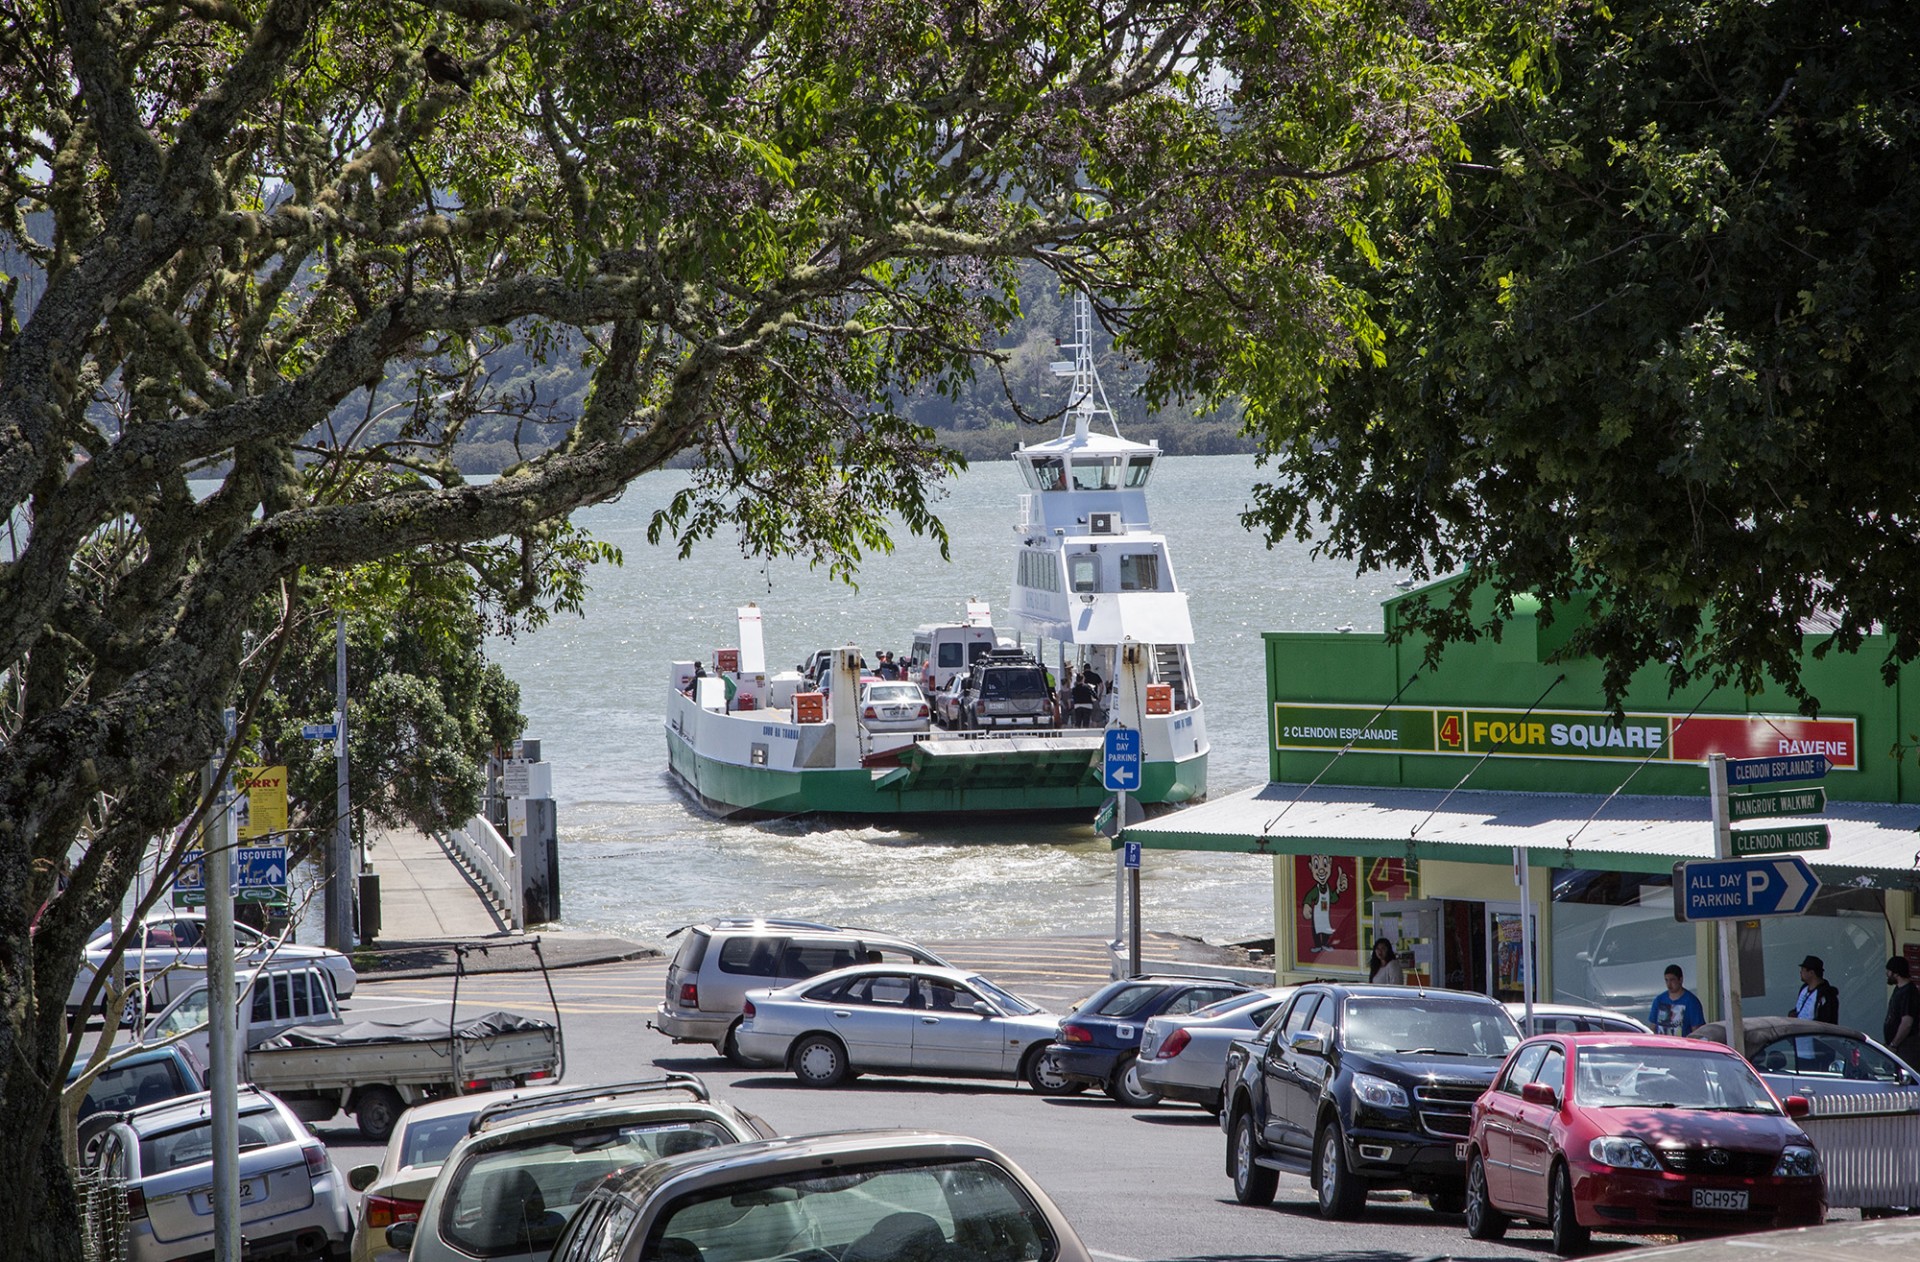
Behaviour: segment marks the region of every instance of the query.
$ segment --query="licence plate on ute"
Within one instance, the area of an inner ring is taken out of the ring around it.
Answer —
[[[1692,1206],[1697,1209],[1744,1211],[1749,1208],[1749,1193],[1744,1190],[1726,1190],[1697,1188],[1692,1190]]]

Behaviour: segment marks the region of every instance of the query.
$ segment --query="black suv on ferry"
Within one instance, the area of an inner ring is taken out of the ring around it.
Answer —
[[[970,664],[959,706],[959,724],[966,729],[1018,726],[1048,727],[1056,725],[1053,697],[1043,668],[1033,657],[1018,649],[993,649]]]
[[[1239,1202],[1250,1205],[1271,1203],[1280,1171],[1308,1176],[1318,1194],[1320,1214],[1327,1219],[1356,1219],[1372,1189],[1406,1188],[1426,1196],[1437,1213],[1458,1213],[1464,1204],[1464,1168],[1456,1146],[1468,1136],[1472,1107],[1522,1036],[1503,1005],[1484,995],[1413,987],[1317,984],[1304,986],[1252,1036],[1234,1042],[1227,1057],[1222,1125],[1228,1137],[1226,1166]]]

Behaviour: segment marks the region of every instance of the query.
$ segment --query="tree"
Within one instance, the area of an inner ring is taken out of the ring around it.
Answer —
[[[0,661],[9,700],[0,781],[0,1105],[16,1122],[0,1140],[0,1235],[28,1259],[74,1255],[75,1214],[51,1121],[66,1041],[60,1009],[86,934],[119,901],[142,850],[195,813],[194,771],[222,746],[220,708],[257,709],[250,670],[327,599],[331,577],[406,557],[488,569],[484,541],[512,540],[531,586],[544,531],[684,451],[698,458],[695,484],[654,519],[654,536],[684,550],[726,528],[751,552],[799,554],[844,576],[899,523],[945,540],[929,494],[958,461],[889,401],[993,374],[1018,262],[1039,259],[1153,352],[1163,394],[1190,388],[1225,360],[1259,358],[1269,376],[1301,387],[1343,352],[1344,287],[1317,262],[1329,235],[1358,229],[1365,198],[1399,182],[1428,183],[1482,77],[1470,43],[1416,0],[1196,5],[1183,0],[757,0],[410,0],[20,0],[0,8],[0,232],[36,268],[31,309],[0,303],[0,497],[25,544],[0,563]],[[482,486],[464,482],[446,454],[469,423],[505,414],[568,428],[558,448]],[[574,356],[593,371],[580,415],[556,418],[491,383],[489,352],[510,343],[541,361]],[[412,406],[396,435],[331,418],[399,379]]]
[[[1803,628],[1826,631],[1816,651],[1852,651],[1876,627],[1892,636],[1887,678],[1920,651],[1920,449],[1915,446],[1920,305],[1913,243],[1920,225],[1920,30],[1900,6],[1720,3],[1716,0],[1640,0],[1570,8],[1552,53],[1550,90],[1509,100],[1473,121],[1465,137],[1475,159],[1452,168],[1446,216],[1406,209],[1375,224],[1380,270],[1351,255],[1342,273],[1367,292],[1384,340],[1377,356],[1339,369],[1325,409],[1309,417],[1264,415],[1265,445],[1283,476],[1264,489],[1249,522],[1275,534],[1309,532],[1324,517],[1323,550],[1422,577],[1461,569],[1469,579],[1409,618],[1435,644],[1497,630],[1502,615],[1474,626],[1468,603],[1483,582],[1506,600],[1527,592],[1580,625],[1564,652],[1603,659],[1616,701],[1636,666],[1664,662],[1675,685],[1702,677],[1756,694],[1771,678],[1810,709],[1819,703],[1799,683]]]

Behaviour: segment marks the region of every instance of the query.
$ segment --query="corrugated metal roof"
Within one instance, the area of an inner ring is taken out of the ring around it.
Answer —
[[[1150,848],[1288,854],[1321,852],[1511,864],[1513,847],[1530,847],[1534,865],[1659,873],[1678,861],[1714,857],[1708,800],[1703,797],[1617,796],[1321,786],[1274,782],[1261,785],[1129,827],[1125,836]],[[1823,822],[1831,829],[1831,849],[1802,855],[1826,880],[1885,885],[1894,874],[1920,877],[1920,806],[1830,802],[1824,816],[1762,822],[1740,827]]]

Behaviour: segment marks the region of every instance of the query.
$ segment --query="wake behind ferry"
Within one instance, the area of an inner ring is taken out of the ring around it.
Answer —
[[[1121,437],[1093,364],[1091,305],[1077,296],[1073,358],[1053,367],[1074,382],[1060,437],[1013,453],[1026,490],[1019,496],[1009,626],[995,630],[986,604],[968,601],[962,621],[917,627],[897,660],[848,645],[818,651],[798,670],[769,672],[760,607],[740,608],[737,642],[702,659],[672,662],[666,726],[671,769],[707,809],[721,815],[893,815],[1096,810],[1111,797],[1103,782],[1106,727],[1139,732],[1140,774],[1129,795],[1148,807],[1203,798],[1209,745],[1189,654],[1194,639],[1186,595],[1177,586],[1165,538],[1152,530],[1146,494],[1160,450]]]

